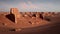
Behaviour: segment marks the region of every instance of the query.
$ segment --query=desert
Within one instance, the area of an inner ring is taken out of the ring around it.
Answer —
[[[60,32],[60,12],[18,12],[20,11],[16,8],[11,8],[9,12],[0,12],[0,33],[3,34],[59,34]]]

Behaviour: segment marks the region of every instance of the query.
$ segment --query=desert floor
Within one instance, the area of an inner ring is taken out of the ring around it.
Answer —
[[[60,13],[59,12],[56,14],[51,14],[50,17],[48,12],[48,16],[46,15],[45,14],[47,13],[44,12],[44,17],[43,18],[39,16],[38,18],[38,16],[36,17],[36,14],[39,15],[43,13],[41,12],[42,13],[38,12],[38,14],[35,12],[29,13],[31,12],[27,12],[25,13],[21,12],[19,13],[23,16],[21,17],[16,21],[18,21],[17,24],[9,19],[7,16],[9,13],[7,12],[0,12],[0,34],[60,34]],[[34,13],[35,15],[33,15]],[[10,18],[11,18],[11,17],[10,16]]]

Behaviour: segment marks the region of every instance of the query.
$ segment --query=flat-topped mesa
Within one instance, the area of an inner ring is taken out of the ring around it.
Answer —
[[[11,8],[10,11],[10,15],[11,13],[14,17],[15,21],[16,24],[18,20],[18,17],[19,19],[21,15],[20,14],[17,8]]]

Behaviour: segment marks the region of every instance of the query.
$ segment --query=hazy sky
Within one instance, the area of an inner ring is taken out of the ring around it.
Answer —
[[[0,11],[9,11],[10,8],[17,8],[21,11],[60,11],[60,0],[0,0]]]

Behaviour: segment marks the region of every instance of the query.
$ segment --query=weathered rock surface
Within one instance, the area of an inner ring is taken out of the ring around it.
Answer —
[[[20,14],[17,8],[11,8],[10,10],[10,14],[13,14],[15,21],[16,24],[19,17],[20,18],[21,15]]]

